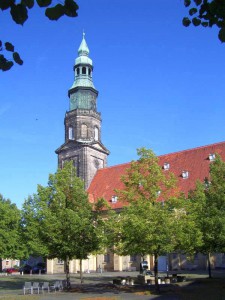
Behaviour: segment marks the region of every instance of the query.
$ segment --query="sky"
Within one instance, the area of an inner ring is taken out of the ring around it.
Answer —
[[[137,159],[136,149],[142,147],[150,148],[158,155],[174,152],[214,143],[224,141],[225,117],[225,80],[224,63],[225,45],[217,39],[218,30],[199,27],[182,27],[182,18],[188,14],[182,0],[112,0],[77,0],[79,7],[77,18],[64,17],[57,21],[49,21],[44,15],[44,10],[36,7],[29,11],[29,18],[23,26],[13,24],[8,11],[0,12],[1,40],[12,42],[24,61],[24,66],[14,66],[9,72],[0,72],[0,193],[4,198],[8,198],[20,208],[29,195],[36,193],[38,184],[47,186],[49,174],[57,171],[57,156],[54,151],[64,143],[64,116],[69,107],[68,89],[72,86],[74,79],[73,66],[82,37],[83,29],[90,52],[89,56],[93,61],[94,66],[93,79],[95,87],[99,91],[98,102],[98,110],[102,115],[102,142],[110,151],[108,162],[109,166],[128,162]]]

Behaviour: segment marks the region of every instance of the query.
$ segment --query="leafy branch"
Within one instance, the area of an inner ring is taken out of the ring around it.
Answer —
[[[64,4],[59,3],[52,7],[52,0],[22,0],[18,3],[16,3],[16,0],[0,0],[0,9],[3,11],[10,10],[11,17],[14,22],[19,25],[23,25],[29,17],[28,15],[29,9],[33,9],[35,1],[39,7],[46,7],[45,12],[45,16],[50,20],[56,21],[57,20],[64,15],[70,17],[77,17],[77,10],[80,8],[74,0],[64,0]],[[19,53],[14,51],[14,47],[11,43],[7,42],[3,43],[0,39],[0,53],[5,51],[13,53],[11,59],[6,58],[4,54],[0,54],[0,70],[5,71],[9,70],[13,66],[15,61],[18,65],[22,65],[23,61],[20,57]]]
[[[223,0],[184,0],[184,3],[185,7],[189,7],[189,16],[183,18],[182,22],[185,27],[188,27],[191,23],[195,26],[199,26],[200,25],[204,27],[210,27],[217,26],[219,29],[218,37],[221,42],[225,42],[225,1]]]

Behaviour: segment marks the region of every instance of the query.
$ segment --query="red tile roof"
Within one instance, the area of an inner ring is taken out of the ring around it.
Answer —
[[[169,171],[174,173],[177,179],[178,188],[187,195],[188,191],[195,188],[195,184],[198,179],[202,181],[209,176],[209,168],[210,162],[209,155],[212,154],[218,153],[225,162],[225,142],[220,143],[218,143],[200,147],[182,151],[159,156],[159,164],[163,169],[164,163],[168,163],[170,166]],[[115,189],[123,189],[123,184],[120,179],[122,175],[126,173],[126,169],[130,167],[130,163],[126,163],[124,164],[118,165],[101,169],[98,170],[88,190],[90,202],[95,202],[98,198],[103,197],[110,205],[114,209],[123,207],[123,205],[119,200],[115,203],[112,203],[111,199],[115,194]],[[188,171],[189,176],[185,180],[182,176],[182,171]],[[167,173],[167,170],[163,171]]]

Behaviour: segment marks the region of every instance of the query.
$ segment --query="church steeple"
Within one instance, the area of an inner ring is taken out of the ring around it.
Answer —
[[[82,41],[78,50],[78,55],[81,56],[88,56],[89,52],[89,49],[86,42],[85,38],[85,34],[83,31],[83,37]]]
[[[83,33],[82,41],[78,50],[78,56],[75,60],[74,71],[74,80],[73,84],[68,93],[70,98],[70,110],[77,109],[89,109],[96,110],[96,99],[98,95],[98,91],[95,89],[92,78],[93,69],[93,65],[92,60],[88,57],[89,53],[89,49],[86,42],[85,38],[85,34]],[[86,93],[87,87],[90,91],[90,93]]]
[[[73,160],[79,177],[83,178],[86,188],[88,187],[97,169],[105,167],[107,164],[107,156],[109,152],[104,146],[101,141],[101,115],[97,110],[97,103],[98,91],[95,89],[92,78],[93,70],[93,65],[92,61],[89,57],[89,49],[85,39],[85,35],[83,32],[83,37],[80,45],[78,49],[78,56],[75,60],[74,69],[74,82],[68,92],[69,100],[69,111],[66,113],[64,122],[65,126],[65,143],[55,151],[58,155],[58,161],[59,167],[62,167],[65,160]]]

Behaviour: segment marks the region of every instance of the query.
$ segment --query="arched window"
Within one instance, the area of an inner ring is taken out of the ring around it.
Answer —
[[[88,128],[86,124],[82,124],[81,127],[81,137],[83,138],[87,138],[88,134]]]
[[[80,74],[80,70],[79,66],[76,70],[78,76]]]
[[[88,71],[88,75],[91,76],[91,68],[89,68]]]
[[[82,74],[86,74],[86,67],[82,67]]]
[[[69,133],[68,131],[69,135],[69,140],[74,140],[74,132],[73,127],[69,127]]]
[[[98,127],[95,127],[94,130],[94,140],[97,141],[99,140],[99,131]]]

